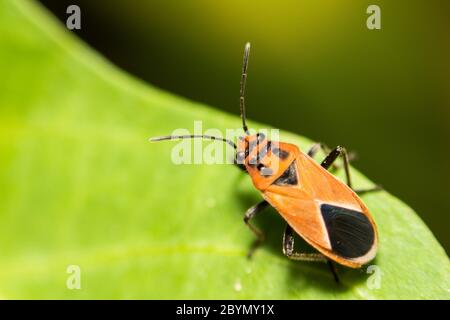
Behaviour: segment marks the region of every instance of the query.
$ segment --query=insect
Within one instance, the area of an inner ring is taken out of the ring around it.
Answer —
[[[304,261],[327,262],[336,281],[339,281],[333,262],[352,268],[358,268],[372,260],[376,255],[378,243],[377,227],[368,209],[359,197],[358,193],[380,190],[380,186],[360,191],[352,189],[348,155],[345,148],[339,146],[330,151],[324,144],[316,143],[305,154],[294,144],[268,140],[262,133],[250,134],[246,122],[245,93],[250,46],[249,42],[245,46],[240,89],[240,110],[244,135],[240,137],[237,146],[233,141],[218,137],[203,135],[156,136],[150,141],[155,141],[198,138],[223,141],[236,148],[234,164],[248,173],[254,185],[261,193],[263,200],[246,211],[244,221],[257,238],[249,251],[249,258],[265,238],[264,233],[251,223],[252,219],[266,208],[272,206],[287,221],[283,237],[283,253],[290,259]],[[317,253],[303,253],[294,251],[294,232],[319,252]],[[342,157],[346,178],[346,184],[329,172],[338,157]],[[321,149],[328,154],[319,165],[313,158]]]

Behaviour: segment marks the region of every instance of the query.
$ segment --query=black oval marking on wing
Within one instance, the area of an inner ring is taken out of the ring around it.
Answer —
[[[327,230],[333,252],[340,256],[347,258],[355,258],[363,256],[371,249],[375,239],[375,234],[374,229],[368,218],[361,212],[328,204],[322,204],[320,208]]]

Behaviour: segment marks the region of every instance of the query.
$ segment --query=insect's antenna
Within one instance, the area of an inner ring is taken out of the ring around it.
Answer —
[[[240,110],[242,121],[243,129],[246,134],[248,134],[248,128],[246,124],[246,120],[245,99],[245,90],[247,75],[248,62],[250,50],[250,44],[248,41],[245,46],[244,52],[243,63],[241,79],[240,86]]]
[[[236,144],[232,141],[224,138],[207,135],[178,135],[172,136],[168,135],[170,136],[163,136],[153,137],[149,139],[150,142],[154,142],[167,140],[171,140],[190,139],[199,138],[211,140],[216,140],[225,142],[230,145],[235,149],[237,149],[237,148]]]

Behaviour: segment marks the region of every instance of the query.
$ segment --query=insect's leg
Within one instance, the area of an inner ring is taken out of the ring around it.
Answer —
[[[347,184],[351,189],[352,186],[349,167],[349,161],[348,154],[345,148],[341,146],[338,146],[332,150],[326,157],[322,162],[321,165],[323,168],[328,169],[332,166],[334,162],[339,156],[343,157],[344,168],[346,176]]]
[[[283,253],[290,259],[299,261],[318,262],[327,262],[330,269],[336,282],[340,282],[336,272],[333,262],[320,253],[302,253],[294,252],[294,240],[293,231],[291,227],[287,223],[283,238]]]
[[[293,260],[313,262],[326,262],[327,260],[325,256],[320,253],[302,253],[294,252],[294,240],[293,231],[291,227],[287,223],[283,236],[283,254],[289,258]]]
[[[264,233],[259,229],[252,224],[251,225],[250,221],[254,216],[262,211],[269,206],[269,204],[265,199],[257,204],[248,209],[245,214],[244,219],[245,224],[246,224],[255,235],[257,239],[255,241],[250,249],[248,253],[248,258],[251,258],[254,252],[260,244],[264,241],[265,237]]]
[[[335,266],[332,260],[328,259],[327,263],[332,274],[333,274],[334,280],[338,283],[340,282]]]
[[[322,162],[321,164],[325,169],[329,169],[333,165],[335,160],[341,155],[343,158],[344,168],[346,176],[347,184],[351,189],[352,187],[349,166],[350,161],[350,157],[345,148],[340,146],[338,146],[332,150]],[[360,195],[376,191],[379,191],[383,189],[380,185],[375,185],[374,187],[363,189],[354,189],[355,192]]]
[[[308,151],[307,153],[308,155],[309,156],[313,158],[321,148],[321,144],[319,143],[314,143]]]
[[[379,191],[383,190],[383,187],[380,185],[376,185],[373,187],[362,189],[353,189],[353,191],[359,195],[360,195],[377,191]]]
[[[316,142],[318,143],[313,144],[307,153],[310,157],[314,158],[320,150],[326,154],[329,154],[331,150],[328,146],[321,142]],[[329,170],[334,172],[334,171],[338,170],[340,166],[335,163],[333,163],[331,169]],[[349,156],[349,161],[350,159],[350,154]]]
[[[318,152],[320,150],[324,152],[325,154],[329,154],[331,150],[326,144],[319,142],[314,144],[313,144],[307,153],[310,157],[314,158]],[[349,162],[351,162],[356,159],[356,154],[353,152],[348,152],[348,158]],[[335,163],[333,163],[331,168],[329,169],[333,172],[341,168],[341,166]]]
[[[314,157],[317,153],[317,152],[321,150],[325,153],[327,154],[331,151],[330,150],[324,143],[318,142],[313,144],[307,153],[310,157]]]

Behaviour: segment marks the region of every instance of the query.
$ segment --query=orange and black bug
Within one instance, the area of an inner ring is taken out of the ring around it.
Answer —
[[[154,141],[195,138],[218,140],[228,143],[236,149],[235,164],[248,173],[254,185],[261,193],[264,200],[247,210],[244,217],[244,221],[256,236],[257,240],[249,252],[249,257],[264,238],[264,234],[249,221],[269,205],[275,208],[287,223],[283,238],[283,253],[289,258],[294,260],[327,262],[337,282],[338,280],[332,261],[351,268],[358,268],[372,260],[376,254],[378,242],[377,227],[367,208],[357,194],[379,189],[379,187],[359,191],[352,189],[349,167],[349,160],[346,150],[339,146],[329,152],[320,165],[312,159],[321,148],[327,151],[323,144],[317,143],[305,154],[296,145],[268,140],[261,132],[250,136],[246,123],[245,104],[245,89],[250,43],[245,46],[240,95],[240,107],[244,136],[239,138],[238,146],[232,141],[218,137],[203,135],[162,136],[149,139]],[[300,253],[294,251],[294,231],[313,247],[318,250],[318,253]],[[343,183],[328,171],[339,156],[342,156],[347,183]]]

